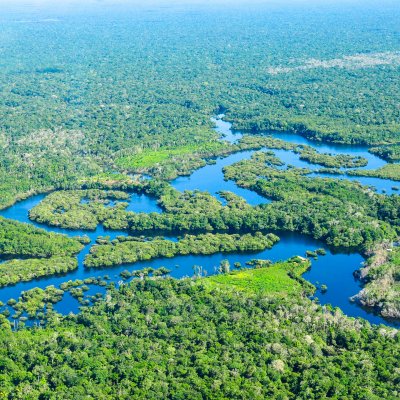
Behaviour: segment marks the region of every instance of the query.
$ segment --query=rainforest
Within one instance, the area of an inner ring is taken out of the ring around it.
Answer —
[[[0,398],[9,399],[353,399],[357,400],[400,399],[400,28],[400,8],[396,1],[257,1],[243,2],[90,0],[50,2],[0,1]]]

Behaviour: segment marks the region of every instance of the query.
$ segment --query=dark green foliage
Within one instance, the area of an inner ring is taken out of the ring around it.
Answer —
[[[317,399],[333,397],[351,399],[370,399],[397,398],[399,379],[396,370],[400,353],[399,337],[389,329],[372,328],[368,323],[346,318],[338,311],[325,310],[306,299],[296,296],[277,300],[264,293],[253,294],[251,290],[231,290],[229,285],[205,280],[162,280],[145,280],[122,286],[121,291],[111,290],[105,300],[77,315],[58,322],[54,317],[45,328],[15,332],[11,345],[8,331],[0,331],[0,353],[2,360],[0,391],[7,397],[21,399],[28,393],[31,398],[74,399],[78,397],[120,399],[144,398],[149,399],[225,398],[280,399],[284,398]]]
[[[308,146],[304,146],[302,150],[300,150],[300,159],[315,164],[323,165],[324,167],[333,168],[350,168],[363,167],[368,164],[368,160],[362,157],[357,156],[343,155],[335,155],[320,153],[314,149]]]
[[[147,260],[162,257],[173,257],[178,255],[197,254],[207,254],[252,251],[259,251],[267,248],[271,248],[279,239],[275,234],[264,235],[258,231],[254,234],[246,234],[242,235],[234,234],[201,234],[197,236],[187,235],[177,242],[156,238],[152,240],[145,241],[139,238],[126,238],[122,241],[117,241],[113,244],[107,244],[93,247],[84,262],[86,267],[107,267],[120,264],[131,263],[142,260]]]
[[[70,272],[78,267],[77,259],[72,257],[64,256],[66,257],[55,257],[38,259],[12,260],[0,264],[0,287],[18,283],[24,281],[29,281],[38,278],[57,274]]]
[[[21,256],[25,257],[46,258],[54,256],[69,256],[78,253],[84,246],[77,240],[69,238],[63,235],[53,233],[34,227],[30,225],[8,220],[0,217],[0,254],[10,256]]]
[[[331,246],[352,248],[367,249],[377,242],[396,237],[396,230],[400,226],[399,207],[399,198],[380,196],[354,182],[330,179],[310,178],[305,175],[309,171],[296,169],[286,170],[278,170],[267,166],[264,162],[266,156],[258,152],[251,160],[240,162],[225,169],[225,176],[229,179],[233,179],[241,186],[255,190],[261,194],[274,200],[271,204],[251,207],[234,195],[229,195],[228,205],[224,206],[209,194],[200,192],[190,192],[180,193],[164,183],[153,183],[149,191],[160,198],[160,204],[166,212],[159,214],[154,213],[148,214],[118,213],[109,221],[105,221],[106,226],[122,227],[128,225],[130,232],[136,234],[142,232],[182,232],[229,231],[234,232],[268,230],[280,230],[293,231],[310,235],[318,239],[322,239]],[[122,221],[121,225],[116,225],[116,221]]]
[[[17,257],[23,259],[14,259],[0,264],[0,286],[4,286],[41,277],[55,274],[68,272],[77,268],[77,261],[73,256],[83,249],[80,238],[72,239],[62,235],[44,231],[27,224],[19,223],[5,219],[0,217],[0,254],[9,257]]]
[[[400,161],[400,145],[395,145],[375,147],[374,147],[369,150],[371,153],[375,154],[388,161],[392,162],[396,162]]]
[[[3,256],[23,258],[11,260],[0,264],[0,286],[4,286],[30,280],[41,277],[61,273],[65,273],[74,270],[78,266],[77,261],[73,256],[79,252],[83,247],[79,238],[75,239],[71,239],[65,236],[45,231],[32,226],[0,218],[0,252]]]

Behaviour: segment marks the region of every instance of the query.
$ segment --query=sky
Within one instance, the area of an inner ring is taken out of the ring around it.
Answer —
[[[328,3],[333,4],[341,3],[374,4],[393,3],[397,0],[392,1],[378,0],[0,0],[0,7],[2,4],[13,5],[26,5],[45,6],[49,7],[62,4],[74,5],[91,4],[102,4],[106,5],[117,4],[127,4],[141,6],[161,5],[166,6],[190,4],[208,5],[219,4],[231,5],[238,4],[276,4],[319,4],[323,5]]]
[[[398,7],[400,0],[0,0],[0,18],[2,11],[20,12],[27,14],[31,12],[48,13],[53,13],[74,12],[80,10],[90,11],[92,8],[101,11],[106,11],[110,8],[120,9],[126,5],[136,8],[146,8],[144,9],[159,8],[172,9],[175,7],[183,7],[187,6],[203,8],[222,7],[232,9],[244,6],[250,9],[254,9],[260,6],[270,6],[275,8],[298,7],[312,7],[321,8],[333,6],[334,8],[351,5],[362,6],[363,8],[388,7]]]

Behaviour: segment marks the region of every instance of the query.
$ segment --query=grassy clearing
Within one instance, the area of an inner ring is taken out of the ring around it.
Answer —
[[[269,267],[256,269],[247,269],[239,271],[235,271],[228,274],[212,276],[205,280],[207,285],[211,287],[220,286],[218,287],[228,288],[230,287],[239,290],[260,294],[265,294],[283,297],[289,295],[302,293],[305,287],[311,288],[312,287],[300,278],[303,273],[309,268],[310,264],[309,260],[304,260],[300,258],[295,258],[288,261],[274,264]]]
[[[123,168],[147,168],[155,165],[173,157],[181,156],[194,153],[214,152],[224,147],[224,143],[214,142],[208,142],[198,145],[187,145],[154,150],[145,150],[138,154],[120,157],[116,159],[116,166]]]

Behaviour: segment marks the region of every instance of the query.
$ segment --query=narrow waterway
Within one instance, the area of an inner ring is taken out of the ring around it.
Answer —
[[[28,212],[43,199],[46,195],[36,195],[17,203],[13,206],[0,212],[1,216],[40,227],[46,230],[71,236],[88,236],[92,242],[77,255],[79,267],[75,270],[62,276],[54,276],[10,286],[0,289],[0,299],[4,304],[11,298],[18,299],[21,292],[37,287],[45,288],[50,285],[58,287],[61,283],[71,280],[108,276],[108,281],[114,281],[118,286],[121,282],[120,273],[125,270],[132,271],[148,267],[157,268],[164,266],[171,270],[171,276],[177,278],[193,275],[193,265],[202,266],[208,275],[215,274],[222,259],[228,259],[230,263],[240,262],[243,266],[252,259],[268,259],[273,261],[283,260],[296,255],[304,256],[306,251],[324,247],[327,251],[326,256],[320,256],[317,260],[313,260],[311,269],[304,274],[304,278],[319,287],[323,284],[329,289],[325,292],[317,291],[316,295],[322,304],[331,304],[342,309],[344,313],[350,316],[364,318],[373,323],[384,323],[388,325],[395,325],[349,301],[349,297],[355,295],[360,289],[360,283],[353,278],[353,271],[359,268],[363,260],[359,254],[333,253],[321,243],[303,235],[295,234],[279,234],[281,241],[270,250],[252,253],[218,254],[207,256],[180,256],[169,259],[159,259],[104,269],[88,269],[83,267],[83,260],[99,236],[108,236],[112,239],[118,236],[127,235],[127,231],[110,231],[99,225],[95,231],[77,230],[68,230],[35,223],[29,220]],[[218,158],[215,162],[197,170],[191,176],[178,178],[171,183],[178,190],[200,190],[207,191],[219,198],[218,191],[230,191],[244,198],[251,205],[267,203],[267,199],[249,190],[238,188],[233,181],[225,181],[222,172],[223,167],[244,159],[250,158],[254,151],[245,151],[230,155],[224,158]],[[343,153],[363,156],[369,160],[367,168],[376,168],[386,163],[367,152],[365,148],[322,144],[309,141],[297,135],[273,133],[275,136],[294,143],[311,145],[319,151],[335,154]],[[162,212],[155,199],[144,195],[132,194],[127,210],[137,212]],[[285,164],[316,169],[320,167],[299,160],[298,154],[290,151],[275,150],[274,152]],[[61,301],[54,306],[55,310],[63,314],[79,312],[79,303],[67,292]],[[220,118],[215,118],[216,128],[222,138],[231,142],[238,140],[243,134],[231,131],[231,125]],[[390,180],[356,177],[363,184],[374,186],[377,191],[385,190],[389,193],[389,187],[396,186]],[[104,287],[89,285],[90,289],[85,295],[92,295],[106,292]],[[344,174],[341,179],[349,178]]]
[[[315,172],[308,175],[311,177],[323,177],[341,179],[345,179],[359,182],[363,185],[370,187],[379,193],[393,194],[397,194],[400,187],[400,181],[370,177],[354,176],[346,174],[346,168],[339,168],[343,174],[333,174],[317,172],[322,166],[305,161],[300,159],[300,155],[292,151],[282,150],[270,150],[285,163],[285,167],[290,165],[299,168],[306,168]],[[362,170],[370,170],[380,168],[388,163],[384,160],[368,152],[368,147],[359,145],[332,144],[310,140],[300,135],[291,133],[279,132],[265,132],[264,134],[293,144],[310,146],[319,152],[335,155],[346,154],[353,156],[362,157],[368,160],[367,166],[356,168]],[[224,115],[219,115],[217,118],[213,119],[218,131],[223,139],[231,143],[235,143],[243,136],[243,132],[231,130],[232,124],[222,119]],[[237,161],[235,157],[231,163],[229,157],[224,159],[222,167]],[[248,159],[254,152],[246,152],[241,153],[243,159]]]

